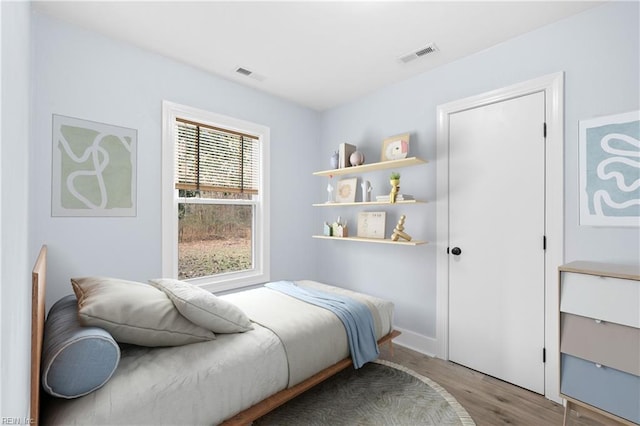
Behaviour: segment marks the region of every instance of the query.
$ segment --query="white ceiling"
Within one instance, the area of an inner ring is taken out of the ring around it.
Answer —
[[[66,21],[158,53],[218,75],[321,111],[355,99],[377,89],[490,47],[516,36],[601,4],[594,1],[424,1],[402,2],[363,1],[351,2],[341,1],[229,2],[213,1],[71,2],[46,1],[33,3],[34,9]],[[439,50],[408,63],[399,62],[400,57],[424,47],[434,42]],[[261,80],[241,75],[235,71],[239,66],[253,71]]]

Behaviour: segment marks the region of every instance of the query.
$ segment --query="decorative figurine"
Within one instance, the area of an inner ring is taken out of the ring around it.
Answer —
[[[345,221],[345,224],[339,224],[337,228],[337,237],[348,237],[348,229]]]
[[[365,158],[364,154],[360,151],[355,150],[352,154],[351,154],[349,159],[351,166],[358,166],[364,164],[365,160]]]
[[[412,237],[405,233],[404,230],[404,224],[406,217],[405,215],[401,215],[399,220],[393,232],[391,237],[392,241],[398,241],[399,238],[402,238],[407,241],[410,241]]]
[[[371,192],[373,188],[372,187],[369,181],[362,181],[361,185],[362,193],[362,202],[367,202],[371,201]]]
[[[340,216],[338,216],[337,221],[333,223],[331,227],[332,235],[332,236],[337,237],[347,237],[348,235],[347,221],[346,220],[343,224]]]
[[[396,172],[392,172],[390,176],[390,183],[392,187],[389,198],[389,202],[392,203],[396,203],[396,197],[399,191],[400,175],[400,173]]]
[[[333,197],[333,192],[334,188],[331,184],[331,180],[332,176],[330,176],[330,179],[326,189],[328,194],[328,198],[326,202],[327,203],[332,203],[334,202]]]

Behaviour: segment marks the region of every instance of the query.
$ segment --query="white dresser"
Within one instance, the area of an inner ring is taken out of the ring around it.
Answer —
[[[560,396],[568,401],[565,410],[565,425],[567,420],[567,414],[573,405],[587,408],[622,424],[634,425],[640,423],[640,267],[580,261],[566,264],[559,268],[560,282]]]

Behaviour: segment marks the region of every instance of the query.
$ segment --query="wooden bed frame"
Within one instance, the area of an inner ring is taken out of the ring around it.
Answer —
[[[40,372],[45,319],[46,272],[47,256],[47,246],[43,245],[40,251],[34,266],[32,273],[32,289],[31,344],[31,369],[30,410],[30,416],[32,424],[39,425],[40,394],[41,394]]]
[[[39,414],[41,389],[40,376],[42,348],[44,334],[46,281],[47,249],[46,245],[41,248],[32,272],[32,315],[31,348],[31,382],[30,415],[32,424],[37,426],[40,422]],[[247,425],[309,389],[348,367],[352,365],[352,358],[346,358],[298,384],[290,388],[285,389],[269,397],[257,404],[224,421],[222,424],[227,426],[234,425]],[[381,345],[385,343],[389,345],[391,355],[393,355],[393,347],[392,340],[402,333],[393,330],[377,342]]]
[[[222,424],[223,426],[240,425],[249,425],[254,421],[299,395],[348,367],[352,365],[352,361],[350,357],[344,359],[320,372],[300,383],[290,388],[285,389],[271,396],[251,407],[226,420]],[[388,343],[390,350],[392,356],[393,354],[393,345],[392,340],[401,334],[399,331],[393,330],[379,340],[378,344]]]

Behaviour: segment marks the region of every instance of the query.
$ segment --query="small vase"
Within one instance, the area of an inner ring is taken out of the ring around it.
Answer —
[[[330,163],[331,169],[336,169],[338,168],[339,158],[339,154],[336,150],[331,156],[330,159]]]
[[[369,181],[364,181],[361,183],[362,195],[362,202],[367,202],[371,201],[371,197],[370,197],[372,189],[371,185]]]

